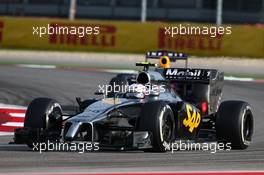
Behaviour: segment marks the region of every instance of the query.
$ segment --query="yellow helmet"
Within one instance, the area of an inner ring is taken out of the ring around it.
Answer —
[[[167,56],[161,56],[159,60],[159,66],[163,68],[170,68],[171,62],[169,57]]]

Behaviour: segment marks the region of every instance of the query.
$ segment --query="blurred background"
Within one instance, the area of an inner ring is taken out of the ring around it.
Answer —
[[[151,50],[170,50],[187,53],[199,59],[191,59],[195,66],[204,66],[219,68],[224,70],[228,66],[227,72],[242,72],[246,69],[251,74],[264,74],[263,65],[259,58],[264,58],[264,32],[262,24],[264,20],[264,0],[0,0],[0,63],[9,64],[25,63],[74,65],[90,67],[131,68],[134,62],[144,59],[144,52]],[[164,33],[164,28],[179,26],[185,24],[192,26],[203,26],[208,27],[217,25],[232,26],[232,35],[219,35],[215,37],[201,34],[190,34],[170,36]],[[32,33],[32,28],[47,27],[48,25],[69,26],[100,26],[100,35],[87,35],[79,38],[77,34],[47,34],[43,37],[38,37]],[[233,67],[238,65],[243,65],[238,69]],[[60,51],[56,55],[53,51]],[[236,61],[230,62],[234,57]],[[124,54],[131,54],[124,57]],[[240,59],[240,64],[236,63]],[[39,53],[40,49],[43,53]]]
[[[0,15],[17,16],[41,16],[66,18],[70,17],[71,7],[73,13],[75,13],[75,8],[77,13],[72,15],[78,18],[101,19],[131,20],[144,20],[146,14],[146,20],[157,21],[185,21],[213,23],[217,22],[217,17],[225,23],[260,23],[264,22],[264,5],[263,0],[183,0],[108,0],[0,0]]]

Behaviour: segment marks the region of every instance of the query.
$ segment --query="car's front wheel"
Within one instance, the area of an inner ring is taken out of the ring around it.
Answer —
[[[138,127],[139,130],[143,131],[147,131],[151,133],[152,135],[152,144],[153,148],[151,149],[145,150],[148,151],[161,152],[165,152],[166,150],[166,146],[170,144],[173,141],[175,132],[175,125],[174,116],[173,112],[171,108],[166,102],[158,101],[152,101],[154,102],[149,102],[143,105],[139,120]]]
[[[34,142],[45,142],[48,140],[56,140],[60,138],[62,129],[62,110],[60,104],[55,100],[47,98],[37,98],[32,101],[29,105],[25,116],[24,127],[29,129],[32,133],[31,135],[26,142],[28,146],[32,148]]]

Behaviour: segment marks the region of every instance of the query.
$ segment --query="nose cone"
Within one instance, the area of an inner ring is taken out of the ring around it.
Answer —
[[[64,135],[64,140],[67,141],[73,141],[76,137],[81,124],[80,122],[72,122],[70,125],[69,129],[66,129],[65,131],[66,133]]]

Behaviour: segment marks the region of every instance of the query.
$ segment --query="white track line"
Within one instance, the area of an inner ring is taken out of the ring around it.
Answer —
[[[256,81],[252,78],[243,78],[231,76],[225,76],[224,79],[230,81],[242,81],[247,82]]]
[[[0,132],[0,136],[3,136],[14,135],[14,132]]]
[[[56,65],[44,65],[30,64],[16,64],[16,66],[21,67],[30,68],[45,69],[56,69]]]
[[[112,73],[120,73],[135,74],[139,72],[135,70],[131,70],[117,69],[103,69],[103,72]]]
[[[25,117],[25,113],[9,113],[9,115],[13,117],[24,118]]]
[[[7,122],[3,124],[2,125],[2,126],[6,126],[15,127],[23,127],[24,125],[24,123],[20,122]]]
[[[0,103],[0,110],[1,108],[8,109],[27,109],[27,107],[23,106],[16,105],[4,104]]]

